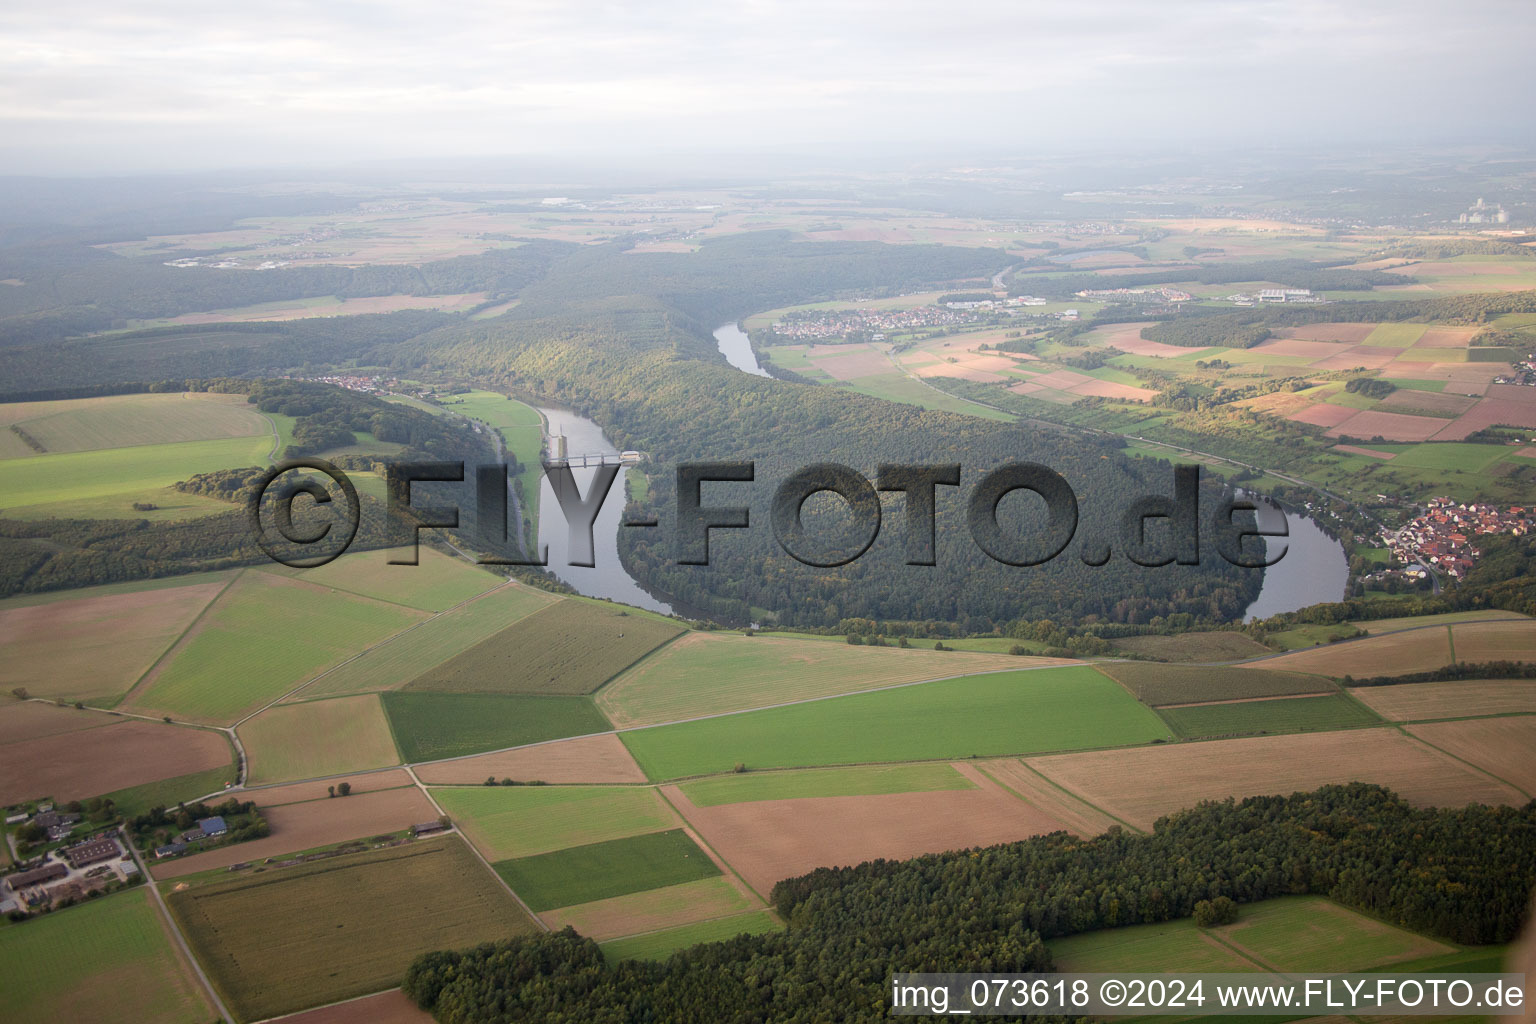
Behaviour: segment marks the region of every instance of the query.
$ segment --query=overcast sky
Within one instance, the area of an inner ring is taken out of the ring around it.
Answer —
[[[1529,52],[1536,39],[1536,4],[1528,0],[1103,0],[936,3],[931,0],[725,0],[607,4],[580,2],[350,2],[233,4],[110,0],[6,3],[0,15],[0,172],[75,173],[283,165],[423,155],[579,154],[788,147],[835,153],[897,142],[920,156],[1015,149],[1024,153],[1107,144],[1383,141],[1532,141]]]

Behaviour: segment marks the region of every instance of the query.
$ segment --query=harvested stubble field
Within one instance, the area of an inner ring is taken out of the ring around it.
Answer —
[[[279,869],[264,875],[212,883],[169,894],[169,903],[219,991],[243,1019],[262,1019],[299,1008],[372,992],[398,984],[412,959],[431,950],[460,948],[535,930],[535,925],[456,836]]]
[[[1322,693],[1336,689],[1329,680],[1315,675],[1271,669],[1277,660],[1269,659],[1250,668],[1239,666],[1208,666],[1162,665],[1139,662],[1102,663],[1097,667],[1122,684],[1144,702],[1153,706],[1184,704],[1206,701],[1228,700]]]
[[[400,830],[417,823],[435,820],[439,812],[418,788],[411,787],[352,794],[348,796],[273,806],[262,805],[258,791],[251,796],[262,809],[271,831],[269,837],[236,844],[154,865],[151,870],[156,879],[178,878],[205,870],[225,868],[237,863],[254,863],[268,858]]]
[[[1460,806],[1473,802],[1519,805],[1526,801],[1516,790],[1390,729],[1363,729],[1344,732],[1209,741],[1133,749],[1058,755],[1029,759],[1030,766],[1093,805],[1142,829],[1150,829],[1157,818],[1208,799],[1294,793],[1358,780],[1387,786],[1417,805]]]
[[[427,672],[406,686],[407,691],[578,695],[591,693],[646,654],[683,632],[681,625],[604,603],[565,599],[531,614]]]
[[[1046,664],[1065,665],[1071,662],[987,654],[859,646],[823,641],[691,632],[608,684],[596,697],[598,705],[619,728],[668,722],[705,715],[763,707],[779,703],[840,694],[903,683]]]
[[[1160,709],[1162,716],[1181,738],[1190,738],[1337,730],[1382,724],[1380,718],[1345,694],[1336,693],[1317,697],[1303,697],[1211,703]]]
[[[250,778],[256,784],[335,775],[397,764],[400,759],[377,695],[369,694],[272,707],[241,725],[238,732],[248,754]]]
[[[743,934],[755,935],[781,930],[783,926],[769,911],[755,911],[748,913],[615,940],[603,944],[603,952],[610,962],[626,960],[663,960],[675,952],[701,943],[725,941]]]
[[[464,785],[482,783],[487,777],[524,782],[537,781],[555,784],[643,783],[647,779],[620,739],[612,733],[571,739],[424,765],[416,769],[416,774],[425,784]]]
[[[1113,818],[1050,781],[1027,765],[1022,759],[1000,759],[976,763],[980,771],[1042,814],[1061,823],[1064,829],[1084,838],[1096,835],[1117,824]]]
[[[721,868],[679,827],[495,863],[495,870],[534,912],[542,912],[720,876]]]
[[[1519,716],[1440,722],[1410,726],[1409,732],[1425,741],[1514,785],[1529,795],[1536,795],[1536,716]]]
[[[923,763],[908,765],[888,765],[733,774],[695,781],[679,787],[695,806],[704,807],[757,801],[820,797],[874,795],[972,789],[976,785],[950,765],[941,763]]]
[[[157,1024],[201,1024],[217,1016],[182,955],[175,949],[162,917],[140,888],[99,899],[13,927],[0,929],[0,990],[4,995],[4,1017],[14,1021],[153,1021]]]
[[[1462,623],[1495,620],[1533,621],[1512,612],[1496,609],[1482,609],[1433,615],[1356,621],[1349,624],[1371,634],[1392,632],[1424,626],[1437,625],[1454,625]]]
[[[781,768],[959,758],[1143,743],[1171,737],[1161,720],[1109,679],[1085,665],[988,674],[937,681],[621,733],[621,737],[648,776],[657,781],[728,772],[739,762],[750,768]]]
[[[33,605],[0,604],[0,646],[7,654],[0,662],[0,688],[6,693],[21,685],[34,697],[108,703],[130,690],[224,587],[222,580],[178,587],[92,596]]]
[[[1495,661],[1536,661],[1536,620],[1510,622],[1491,622],[1462,624],[1452,627],[1456,658],[1459,662],[1480,663]]]
[[[1337,643],[1292,653],[1243,666],[1243,671],[1288,672],[1311,673],[1339,678],[1348,675],[1362,678],[1424,671],[1449,665],[1452,661],[1449,631],[1442,627],[1431,627]]]
[[[209,730],[127,719],[85,732],[64,732],[29,740],[22,740],[0,745],[0,805],[47,795],[63,801],[81,800],[138,785],[230,766],[234,760],[230,744],[222,734]]]
[[[1162,635],[1149,635],[1117,639],[1112,643],[1116,649],[1169,662],[1212,662],[1237,660],[1272,653],[1268,648],[1242,633],[1231,631],[1210,631]]]
[[[226,724],[284,695],[308,678],[423,617],[420,612],[287,579],[267,572],[248,570],[222,594],[127,699],[134,711]]]
[[[428,693],[394,691],[380,695],[402,757],[409,763],[441,759],[608,731],[611,727],[587,697],[572,696]]]
[[[1389,686],[1353,688],[1350,692],[1390,721],[1420,721],[1476,715],[1499,715],[1536,713],[1536,680],[1466,680]]]
[[[662,791],[700,836],[760,894],[768,894],[775,882],[825,866],[850,865],[877,858],[904,859],[922,854],[1014,841],[1067,828],[1066,824],[1020,799],[968,765],[956,765],[976,785],[972,790],[781,800],[697,807],[674,785]]]
[[[551,910],[540,914],[541,919],[554,931],[570,925],[583,935],[602,941],[620,936],[633,935],[744,913],[761,908],[761,903],[749,895],[733,879],[717,876]]]
[[[556,600],[553,596],[517,585],[507,585],[409,628],[368,649],[321,676],[290,699],[303,700],[333,695],[398,689],[478,643]]]
[[[512,859],[676,827],[679,821],[663,799],[651,787],[452,787],[433,790],[433,796],[466,835],[491,860]]]
[[[418,549],[418,565],[391,565],[388,559],[402,553],[394,549],[366,551],[345,555],[325,565],[308,569],[293,569],[276,565],[264,566],[262,570],[319,586],[331,588],[428,612],[440,612],[502,585],[502,579],[466,562],[423,546]]]
[[[349,784],[354,795],[378,790],[399,788],[413,785],[409,774],[403,768],[363,773],[339,779],[284,784],[247,790],[245,795],[264,808],[278,805],[322,799],[328,799],[328,788],[344,781]]]

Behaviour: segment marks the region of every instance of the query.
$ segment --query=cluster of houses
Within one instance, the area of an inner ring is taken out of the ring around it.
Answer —
[[[65,839],[82,819],[82,815],[77,813],[68,813],[57,811],[51,803],[39,804],[34,814],[23,811],[7,815],[5,822],[8,827],[31,824],[44,830],[48,842],[58,842]]]
[[[1078,297],[1093,301],[1112,303],[1149,304],[1165,302],[1172,303],[1190,301],[1193,297],[1192,293],[1169,287],[1160,287],[1147,289],[1118,288],[1112,289],[1086,289],[1074,293]]]
[[[70,900],[78,900],[94,890],[104,889],[114,881],[127,882],[136,878],[139,870],[131,855],[119,841],[115,830],[108,830],[43,855],[0,881],[0,915],[18,912],[36,912]]]
[[[221,815],[197,820],[195,826],[185,831],[174,841],[156,848],[155,855],[158,859],[179,856],[201,843],[226,835],[228,831],[227,823]]]
[[[1449,498],[1433,498],[1422,514],[1394,533],[1388,533],[1385,538],[1394,558],[1405,564],[1423,563],[1456,579],[1462,578],[1475,562],[1479,554],[1470,539],[1476,536],[1498,534],[1524,535],[1532,530],[1536,507],[1512,506],[1504,510],[1487,503],[1458,503]]]
[[[1536,354],[1528,353],[1525,359],[1513,362],[1510,373],[1501,374],[1494,379],[1493,383],[1529,386],[1536,386]]]
[[[794,341],[807,341],[844,337],[851,333],[879,335],[931,328],[962,326],[979,322],[982,307],[976,304],[958,303],[956,309],[931,305],[902,310],[867,309],[815,311],[789,314],[772,325],[773,332],[782,338]]]
[[[1255,293],[1239,293],[1226,296],[1227,301],[1239,306],[1252,306],[1265,303],[1322,303],[1327,301],[1323,296],[1314,294],[1310,289],[1294,288],[1276,288],[1274,289],[1262,289]]]

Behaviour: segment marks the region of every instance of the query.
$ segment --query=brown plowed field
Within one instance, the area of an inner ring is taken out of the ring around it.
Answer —
[[[1486,397],[1435,436],[1435,440],[1460,440],[1477,431],[1496,425],[1505,425],[1525,427],[1536,427],[1536,404],[1500,398]],[[1536,389],[1528,389],[1535,394]]]
[[[399,988],[389,991],[334,1005],[278,1018],[271,1024],[435,1024],[434,1017],[419,1009]]]
[[[1361,411],[1327,431],[1327,435],[1336,437],[1346,435],[1364,439],[1371,439],[1379,436],[1388,441],[1413,442],[1427,440],[1451,424],[1451,420],[1433,417],[1374,411]]]
[[[1410,733],[1517,786],[1528,794],[1536,794],[1536,716],[1521,716],[1432,723],[1408,727]]]
[[[1381,401],[1380,408],[1387,411],[1416,410],[1444,417],[1455,417],[1467,412],[1478,401],[1469,396],[1403,389],[1399,389]]]
[[[0,717],[0,745],[45,737],[113,724],[121,720],[101,712],[61,708],[53,704],[34,701],[14,702],[8,700],[3,704],[4,712]]]
[[[767,894],[776,882],[822,866],[851,865],[878,858],[908,858],[926,853],[997,844],[1066,829],[1068,825],[1007,792],[966,764],[954,766],[978,785],[974,790],[885,795],[776,800],[696,808],[676,786],[663,787],[663,793],[698,832],[759,894]]]
[[[1396,457],[1396,453],[1392,453],[1345,444],[1334,445],[1334,450],[1345,452],[1351,454],[1357,454],[1384,460],[1390,460]]]
[[[1325,402],[1320,402],[1309,407],[1289,414],[1286,418],[1295,421],[1323,427],[1333,427],[1353,416],[1358,410],[1330,404]]]
[[[1002,759],[980,763],[980,767],[995,780],[1044,814],[1062,823],[1063,827],[1084,838],[1099,834],[1116,824],[1112,818],[1055,785],[1017,759]]]
[[[1374,323],[1319,323],[1289,328],[1285,332],[1288,337],[1307,340],[1344,342],[1354,344],[1362,341],[1371,334],[1378,325]]]
[[[83,799],[169,778],[196,773],[232,764],[232,753],[227,739],[218,732],[128,719],[90,732],[86,743],[76,731],[0,745],[0,805],[49,794],[59,801]]]
[[[1527,799],[1516,790],[1390,729],[1363,729],[1340,732],[1223,740],[1032,758],[1026,762],[1044,775],[1098,807],[1146,830],[1157,818],[1206,800],[1308,791],[1323,785],[1360,781],[1386,785],[1416,805],[1459,806],[1474,802],[1520,806]]]
[[[1478,663],[1501,660],[1522,661],[1536,661],[1536,620],[1498,622],[1464,623],[1456,626],[1452,629],[1457,660],[1461,662]]]
[[[1129,401],[1144,402],[1156,397],[1157,391],[1108,381],[1096,380],[1095,381],[1075,386],[1069,389],[1071,393],[1079,395],[1101,397]]]
[[[437,820],[438,811],[418,788],[410,787],[272,807],[263,810],[272,832],[268,837],[185,857],[151,868],[156,879],[174,878],[204,870],[227,867],[235,863],[257,861],[269,857],[398,830],[417,823]]]
[[[1269,339],[1253,347],[1251,351],[1264,353],[1270,355],[1292,357],[1303,357],[1311,360],[1324,359],[1343,354],[1346,349],[1338,344],[1324,341],[1297,339]]]
[[[1282,656],[1251,663],[1243,667],[1311,673],[1339,677],[1349,675],[1362,678],[1422,671],[1446,666],[1452,661],[1448,631],[1442,627],[1431,627],[1311,648]]]
[[[1470,680],[1375,687],[1352,688],[1351,694],[1391,721],[1422,721],[1427,719],[1464,717],[1470,715],[1498,715],[1536,712],[1536,680]]]
[[[418,777],[427,784],[466,784],[482,782],[488,777],[555,783],[642,783],[648,781],[617,735],[605,734],[560,741],[421,766],[416,769]]]

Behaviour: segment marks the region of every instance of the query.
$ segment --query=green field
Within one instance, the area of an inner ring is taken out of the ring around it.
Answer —
[[[1220,938],[1252,958],[1288,972],[1351,972],[1453,952],[1452,947],[1364,916],[1319,896],[1283,897],[1242,907],[1237,923],[1215,929]]]
[[[536,927],[459,838],[450,837],[299,865],[169,893],[166,897],[204,967],[235,1014],[243,1020],[255,1020],[394,987],[413,958],[428,951],[459,948],[534,931]]]
[[[429,548],[420,547],[417,565],[391,565],[387,559],[397,553],[392,549],[351,553],[320,567],[302,570],[273,565],[262,567],[266,571],[295,578],[314,585],[332,588],[429,612],[440,612],[473,598],[501,584],[502,579],[468,562],[442,554]]]
[[[551,595],[523,586],[507,585],[412,627],[322,675],[297,695],[301,699],[399,688],[460,653],[555,600]]]
[[[1195,926],[1192,919],[1184,918],[1167,922],[1100,930],[1049,940],[1048,945],[1058,970],[1068,972],[1114,972],[1141,973],[1258,972],[1261,968],[1239,953],[1206,937],[1206,931]]]
[[[610,962],[625,960],[663,960],[675,952],[701,943],[725,941],[741,934],[756,935],[781,930],[783,926],[767,911],[756,911],[748,913],[609,941],[600,946]]]
[[[1331,691],[1338,688],[1329,680],[1318,676],[1295,672],[1221,666],[1164,665],[1139,662],[1101,663],[1100,668],[1122,684],[1144,702],[1154,706],[1217,700],[1229,700]]]
[[[103,798],[112,798],[118,814],[130,818],[146,812],[155,806],[170,806],[221,791],[228,784],[235,782],[237,774],[231,751],[231,763],[224,767],[158,781],[105,794]]]
[[[178,393],[149,393],[38,402],[7,403],[0,413],[0,428],[17,425],[49,453],[63,453],[271,434],[270,424],[242,394]],[[20,454],[30,457],[35,450],[25,445]]]
[[[659,780],[726,772],[739,762],[752,769],[992,756],[1137,744],[1170,737],[1160,720],[1112,681],[1088,667],[1063,667],[966,677],[620,733],[621,737],[649,778]]]
[[[873,795],[972,789],[976,786],[949,765],[940,763],[879,766],[734,774],[690,782],[679,788],[696,807],[770,800],[819,797]]]
[[[141,888],[98,899],[12,927],[0,928],[0,1017],[13,1021],[152,1021],[165,1024],[202,1024],[217,1017],[193,975],[171,942],[166,926],[145,890]]]
[[[481,390],[474,390],[462,395],[445,397],[439,403],[443,409],[486,423],[500,434],[508,452],[514,456],[521,470],[513,479],[519,482],[525,515],[531,525],[532,536],[538,537],[537,520],[539,502],[543,437],[543,421],[537,409],[498,393]]]
[[[202,617],[142,687],[129,695],[128,704],[137,711],[226,724],[280,697],[320,671],[410,625],[422,615],[402,607],[303,585],[262,571],[247,571],[209,607]]]
[[[249,758],[249,782],[258,784],[337,775],[398,764],[400,759],[377,695],[365,694],[270,708],[243,723],[237,731]]]
[[[521,858],[499,861],[493,866],[510,887],[536,912],[611,898],[721,875],[720,869],[680,828],[622,838]]]
[[[1159,713],[1179,737],[1189,738],[1334,730],[1381,724],[1381,719],[1357,701],[1342,693],[1327,696],[1251,701],[1162,709]]]
[[[1376,326],[1363,342],[1364,345],[1371,346],[1403,349],[1411,346],[1420,339],[1427,329],[1426,324],[1400,323],[1383,323]]]
[[[525,787],[434,787],[432,796],[490,859],[497,860],[517,858],[669,828],[677,822],[665,803],[650,787],[585,786]]]
[[[661,618],[629,612],[624,606],[566,598],[531,614],[429,671],[406,686],[408,690],[465,693],[588,694],[651,651],[682,633],[684,627]]]
[[[393,691],[380,695],[402,758],[409,763],[448,758],[609,730],[611,726],[588,698],[575,696],[423,693]]]

